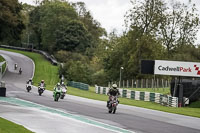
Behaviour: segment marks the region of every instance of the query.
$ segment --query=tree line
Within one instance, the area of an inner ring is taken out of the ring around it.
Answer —
[[[87,9],[85,3],[82,2],[72,3],[60,0],[44,0],[35,6],[20,3],[16,0],[4,0],[0,2],[0,10],[2,14],[0,17],[0,44],[34,48],[46,51],[54,55],[58,60],[64,64],[60,69],[59,73],[64,75],[66,79],[91,84],[106,85],[108,81],[119,81],[120,68],[124,66],[122,79],[151,78],[151,75],[144,75],[140,74],[140,63],[142,59],[146,59],[153,60],[157,59],[187,61],[194,61],[198,62],[200,59],[200,47],[195,42],[197,38],[197,33],[199,29],[199,16],[195,5],[190,2],[186,6],[184,3],[173,1],[171,3],[167,3],[163,0],[131,0],[132,7],[125,15],[124,19],[126,28],[122,35],[118,35],[114,29],[111,33],[107,33],[105,29],[101,27],[100,23],[94,19],[90,12]]]

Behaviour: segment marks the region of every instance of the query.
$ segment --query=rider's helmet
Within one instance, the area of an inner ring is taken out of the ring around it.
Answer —
[[[117,85],[115,84],[113,84],[112,87],[113,89],[117,89]]]
[[[60,86],[60,83],[57,83],[57,86]]]
[[[29,81],[32,81],[32,78],[29,78]]]
[[[61,85],[64,85],[64,82],[61,82]]]
[[[44,80],[41,80],[41,83],[44,83]]]

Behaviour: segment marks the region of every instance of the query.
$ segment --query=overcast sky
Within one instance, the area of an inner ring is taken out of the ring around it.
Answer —
[[[127,11],[131,8],[131,5],[130,0],[67,0],[70,2],[74,2],[81,1],[85,3],[87,8],[91,13],[95,20],[96,20],[102,24],[100,25],[108,31],[106,32],[110,32],[114,29],[115,29],[119,32],[117,33],[122,33],[122,31],[126,28],[123,26],[124,22],[124,16]],[[199,11],[200,11],[200,0],[191,0],[193,4],[194,2]],[[36,0],[18,0],[21,2],[30,4],[34,4],[34,2],[32,2]],[[189,0],[177,0],[183,2],[184,2],[187,4]],[[200,40],[200,34],[197,35],[199,35],[199,39],[198,40]],[[168,1],[172,1],[170,0],[165,0]]]

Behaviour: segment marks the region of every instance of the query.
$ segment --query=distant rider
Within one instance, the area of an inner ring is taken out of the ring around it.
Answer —
[[[117,90],[117,85],[115,84],[113,84],[111,88],[110,88],[108,93],[106,94],[109,95],[109,101],[107,101],[107,108],[109,105],[111,95],[112,96],[116,96],[120,95],[120,93],[118,89]],[[119,101],[118,102],[119,104]]]
[[[31,77],[27,82],[27,84],[29,84],[33,85],[33,82]]]
[[[16,71],[17,67],[17,63],[14,64],[14,68]]]
[[[44,87],[44,89],[46,85],[44,81],[45,80],[41,80],[41,83],[40,81],[39,86]]]
[[[22,68],[19,69],[19,74],[23,73],[22,72]]]
[[[65,82],[61,82],[61,87],[67,89],[67,86],[63,83]]]

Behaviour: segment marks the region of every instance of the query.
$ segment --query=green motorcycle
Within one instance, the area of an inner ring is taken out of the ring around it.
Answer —
[[[54,101],[58,101],[61,95],[61,86],[57,86],[54,88],[53,97],[54,97]]]

